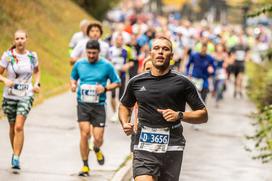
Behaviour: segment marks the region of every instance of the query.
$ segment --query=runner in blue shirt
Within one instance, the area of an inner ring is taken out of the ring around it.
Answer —
[[[208,79],[215,71],[215,61],[213,57],[207,54],[207,44],[203,43],[201,48],[201,52],[191,55],[189,60],[186,66],[186,75],[190,76],[191,79],[195,84],[200,93],[203,100],[205,102],[207,95],[209,91],[209,84]]]
[[[105,108],[106,92],[114,89],[120,86],[120,79],[111,63],[104,59],[99,57],[100,47],[98,40],[89,40],[86,46],[86,50],[87,58],[83,58],[76,62],[72,69],[71,76],[71,88],[72,92],[75,92],[77,88],[77,103],[78,101],[77,109],[78,119],[80,130],[81,135],[80,144],[80,150],[82,159],[84,164],[82,169],[79,174],[79,176],[88,176],[90,171],[88,163],[88,157],[89,153],[88,140],[90,136],[91,130],[91,125],[93,126],[94,150],[96,154],[97,160],[100,165],[104,165],[105,158],[100,149],[103,142],[103,137],[106,117]],[[109,79],[111,83],[107,85],[107,80]]]

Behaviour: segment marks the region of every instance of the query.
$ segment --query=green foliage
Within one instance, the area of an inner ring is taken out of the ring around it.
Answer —
[[[272,4],[269,4],[265,6],[253,13],[247,15],[247,17],[255,17],[267,12],[272,12]]]
[[[272,160],[272,105],[268,105],[270,106],[266,106],[257,114],[256,115],[258,128],[253,136],[249,136],[248,139],[251,139],[255,141],[255,148],[259,153],[258,155],[253,157],[255,159],[261,159],[263,163],[264,163],[268,162]]]
[[[74,3],[72,1],[62,0],[54,1],[56,0],[26,0],[20,1],[0,0],[0,27],[1,31],[0,46],[0,52],[1,54],[9,48],[13,41],[13,36],[15,31],[20,28],[25,29],[29,35],[27,48],[32,51],[36,51],[38,55],[42,74],[41,79],[42,91],[39,95],[39,101],[45,98],[67,90],[69,85],[69,78],[71,67],[69,64],[68,45],[70,39],[73,33],[79,30],[79,24],[80,20],[87,18],[91,19],[87,13],[86,13]],[[2,92],[3,83],[2,85],[1,83],[0,92]]]
[[[95,18],[99,20],[103,20],[105,16],[107,11],[114,7],[120,0],[110,0],[112,1],[106,0],[72,0],[81,6],[84,9],[91,15]]]
[[[248,64],[249,72],[248,77],[249,75],[249,84],[248,88],[250,97],[256,104],[259,110],[257,114],[255,114],[256,122],[255,126],[257,127],[255,134],[252,136],[250,136],[247,138],[255,141],[255,150],[259,153],[253,158],[257,159],[261,159],[263,163],[264,162],[268,162],[272,161],[272,63],[271,59],[272,55],[272,49],[269,49],[266,54],[266,59],[262,65],[254,64],[255,63]],[[263,13],[272,12],[272,4],[268,4],[254,13],[248,15],[248,17],[254,17],[258,16]]]
[[[250,139],[255,141],[255,151],[258,151],[258,155],[253,157],[256,159],[260,159],[264,162],[268,162],[272,160],[272,93],[272,62],[267,61],[263,65],[253,63],[249,63],[247,67],[248,71],[249,83],[248,90],[250,98],[255,102],[259,110],[255,115],[256,121],[255,125],[257,129],[254,135],[247,137]]]

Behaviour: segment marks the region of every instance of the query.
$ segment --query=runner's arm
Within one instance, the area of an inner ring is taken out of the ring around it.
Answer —
[[[183,117],[182,121],[188,123],[193,124],[197,124],[206,123],[208,120],[208,113],[206,108],[203,108],[203,109],[187,112],[183,112]]]
[[[134,124],[130,123],[132,110],[133,110],[133,107],[127,107],[125,106],[121,103],[120,102],[118,114],[120,122],[122,126],[123,130],[124,131],[127,136],[128,134],[128,136],[132,134],[133,130],[133,125]]]
[[[80,79],[78,71],[78,63],[76,63],[73,67],[71,72],[70,83],[70,87],[72,92],[75,92],[77,87],[77,80],[78,80]]]
[[[33,85],[38,85],[40,83],[40,79],[41,73],[40,75],[40,70],[39,66],[38,66],[34,68],[34,74],[33,72],[34,80],[35,84]]]
[[[105,90],[107,90],[107,91],[115,89],[121,86],[122,85],[118,82],[119,83],[111,83],[105,86]]]
[[[4,75],[3,77],[3,74],[5,70],[5,68],[1,66],[0,67],[0,81],[4,82],[4,84],[8,87],[12,87],[13,86],[13,82],[5,77]]]
[[[40,75],[40,70],[39,66],[36,66],[34,69],[33,75],[34,79],[34,83],[35,81],[34,85],[33,90],[35,93],[39,93],[40,89],[40,77],[41,73]]]
[[[186,65],[186,74],[187,76],[191,76],[192,72],[191,70],[190,72],[191,66],[192,63],[193,65],[193,55],[190,55],[189,58],[189,60],[187,64]]]
[[[77,87],[77,81],[72,79],[70,81],[70,87],[72,92],[75,92]]]
[[[5,70],[5,68],[1,66],[0,67],[0,81],[4,82],[8,79],[7,78],[3,76],[3,74]]]
[[[131,135],[133,132],[133,125],[134,124],[130,123],[131,118],[131,114],[133,110],[133,108],[136,102],[136,98],[134,94],[133,87],[133,79],[131,79],[128,83],[128,84],[124,93],[120,101],[121,102],[118,109],[119,109],[118,114],[120,122],[124,131],[126,135]]]
[[[74,48],[71,53],[70,56],[70,65],[74,65],[77,61],[82,55],[85,49],[84,49],[85,47],[85,43],[81,41],[74,47]],[[81,48],[84,47],[83,49]],[[84,46],[82,46],[83,44]]]
[[[206,123],[208,119],[208,114],[206,108],[205,108],[197,110],[188,112],[183,112],[183,117],[180,121],[181,121],[193,124],[197,124]],[[175,122],[180,120],[179,113],[181,111],[175,111],[171,109],[158,109],[158,110],[162,115],[166,121],[171,122]]]
[[[70,65],[74,65],[75,63],[78,59],[79,58],[70,58]]]
[[[186,87],[186,91],[185,89],[186,95],[186,101],[191,108],[192,110],[193,111],[183,112],[183,119],[180,121],[182,121],[193,124],[197,124],[206,123],[208,120],[208,113],[206,107],[206,106],[196,88],[193,84],[192,82],[188,81],[188,85]]]
[[[112,90],[118,87],[120,87],[121,84],[119,83],[111,83],[109,84],[104,87],[100,84],[97,85],[97,89],[96,89],[98,94],[104,93],[108,91]]]

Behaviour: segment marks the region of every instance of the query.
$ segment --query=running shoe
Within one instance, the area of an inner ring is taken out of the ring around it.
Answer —
[[[90,171],[89,167],[85,166],[83,166],[81,170],[78,175],[78,176],[87,177],[89,176],[89,171]]]
[[[100,165],[104,165],[105,159],[105,158],[101,150],[97,151],[99,152],[95,152],[97,160],[97,161],[99,164]]]
[[[118,112],[114,113],[110,120],[112,121],[110,122],[118,123],[119,121],[118,113],[116,113]]]
[[[20,164],[19,159],[15,159],[13,154],[12,156],[12,162],[11,160],[12,169],[18,169],[19,171],[20,167]]]

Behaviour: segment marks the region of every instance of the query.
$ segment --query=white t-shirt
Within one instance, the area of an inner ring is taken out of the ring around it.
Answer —
[[[78,32],[74,33],[69,43],[69,47],[71,48],[75,48],[78,43],[82,40],[88,39],[88,35],[87,37],[83,32]]]
[[[12,81],[15,85],[11,88],[5,86],[4,89],[3,97],[11,99],[19,100],[27,96],[33,96],[33,93],[32,88],[33,90],[32,81],[32,76],[34,69],[34,68],[38,66],[38,58],[36,53],[28,51],[24,54],[17,54],[14,48],[13,53],[15,55],[16,59],[13,58],[11,51],[8,51],[3,54],[0,62],[0,66],[6,69],[7,73],[7,78]],[[18,62],[16,60],[17,58]]]
[[[75,58],[76,59],[84,57],[86,57],[86,46],[87,42],[91,39],[85,39],[80,41],[79,41],[75,48],[73,50],[71,54],[71,58]],[[100,53],[99,55],[104,58],[108,58],[109,45],[105,42],[101,40],[99,40],[100,48]]]

